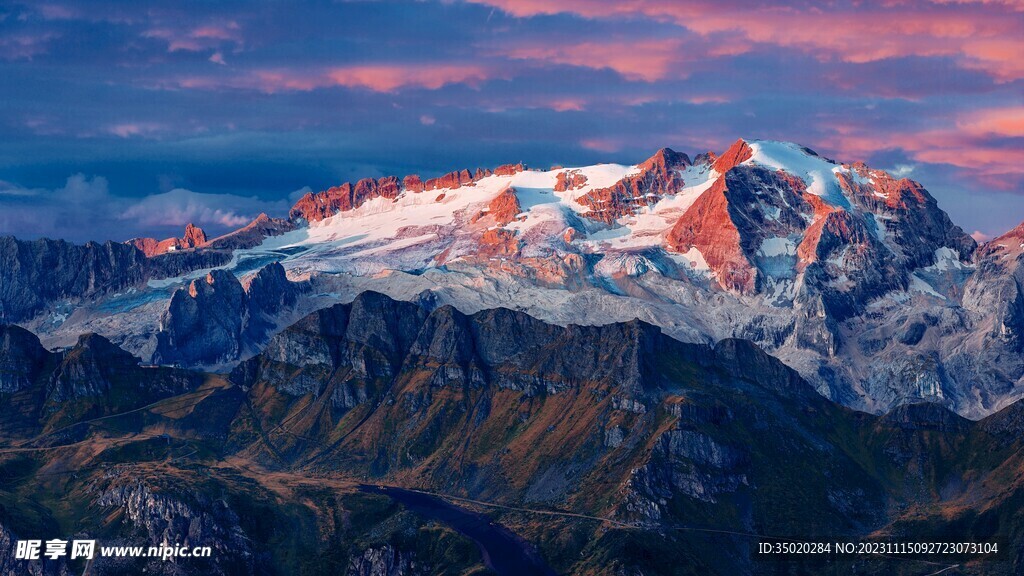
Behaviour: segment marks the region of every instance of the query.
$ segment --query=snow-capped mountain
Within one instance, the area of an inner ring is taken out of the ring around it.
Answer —
[[[434,305],[450,302],[465,312],[497,307],[515,308],[555,323],[601,324],[640,318],[683,340],[710,342],[733,336],[752,340],[799,371],[825,395],[853,407],[877,411],[920,398],[942,402],[971,417],[986,414],[1022,395],[1022,362],[991,362],[1013,353],[1024,324],[1019,285],[1020,242],[1011,234],[978,250],[975,242],[953,223],[921,185],[857,163],[841,164],[791,143],[739,140],[722,154],[704,153],[693,157],[665,148],[636,166],[610,164],[537,170],[518,164],[489,169],[461,170],[428,180],[415,176],[366,179],[304,196],[291,210],[288,221],[263,218],[242,230],[180,252],[223,253],[213,267],[233,272],[210,274],[210,265],[182,274],[142,274],[143,283],[122,283],[105,293],[54,297],[43,310],[17,318],[53,345],[72,341],[80,332],[97,331],[145,358],[172,361],[160,351],[160,342],[191,340],[203,358],[179,356],[172,360],[183,364],[230,365],[259,351],[267,335],[301,315],[369,289]],[[251,282],[249,277],[271,262],[280,262],[288,278],[263,272],[275,282]],[[206,314],[239,318],[207,329],[197,319]],[[250,316],[259,316],[258,329],[250,327]],[[284,289],[287,299],[270,294]]]
[[[408,189],[395,178],[365,180],[304,197],[291,213],[310,225],[266,243],[261,248],[302,250],[290,259],[292,270],[367,274],[391,270],[415,271],[464,262],[502,269],[515,267],[524,275],[564,283],[580,272],[611,277],[636,274],[655,268],[666,274],[690,278],[738,294],[762,294],[770,305],[790,303],[799,296],[821,296],[831,316],[842,319],[864,306],[871,297],[894,289],[925,288],[925,281],[912,278],[912,271],[948,259],[969,263],[975,242],[953,225],[921,186],[860,165],[840,165],[790,143],[739,141],[720,157],[706,153],[695,160],[666,148],[637,166],[606,165],[539,171],[509,165],[494,171],[460,172]]]

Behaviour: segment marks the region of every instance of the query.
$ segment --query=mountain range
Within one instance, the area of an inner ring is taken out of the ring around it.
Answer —
[[[364,179],[302,196],[284,219],[262,215],[240,230],[212,239],[190,223],[181,237],[74,245],[60,240],[0,238],[0,531],[0,551],[20,537],[84,534],[110,542],[188,541],[218,550],[211,561],[188,564],[134,561],[96,563],[95,573],[351,574],[507,573],[487,555],[497,538],[543,574],[906,573],[955,568],[963,573],[1014,574],[1024,567],[1022,378],[1024,374],[1024,225],[980,246],[955,225],[921,184],[857,163],[839,163],[793,143],[739,140],[723,153],[684,154],[665,147],[640,164],[532,169],[520,163],[424,178],[415,175]],[[964,558],[762,558],[753,545],[772,540],[989,541],[1004,544],[999,555]],[[0,553],[0,574],[80,572],[75,563],[21,564]],[[485,511],[500,522],[500,533],[484,532],[473,519]],[[411,510],[454,505],[436,519]]]
[[[639,318],[684,341],[712,344],[727,337],[749,339],[793,368],[828,398],[853,408],[879,413],[905,403],[938,402],[967,417],[980,419],[1022,396],[1024,304],[1020,291],[1021,227],[980,246],[952,222],[922,185],[858,163],[842,164],[790,143],[739,140],[723,153],[689,156],[665,148],[635,166],[606,164],[576,168],[529,169],[521,164],[453,172],[430,180],[414,176],[365,179],[303,196],[284,220],[263,215],[244,228],[212,240],[191,224],[181,238],[76,246],[57,241],[0,240],[4,289],[0,293],[0,319],[34,330],[48,347],[71,345],[82,332],[98,332],[145,360],[225,370],[257,352],[270,336],[304,314],[372,288],[400,299],[455,306],[465,312],[505,306],[557,324],[598,324]],[[266,313],[254,311],[243,299],[276,301]],[[196,320],[206,307],[222,317],[215,326]],[[169,352],[168,343],[184,339],[198,344]],[[284,268],[256,274],[271,262]]]

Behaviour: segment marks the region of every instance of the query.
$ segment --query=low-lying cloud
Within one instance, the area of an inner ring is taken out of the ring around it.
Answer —
[[[77,174],[69,177],[64,186],[52,189],[23,187],[7,182],[0,182],[0,233],[25,238],[52,237],[63,238],[78,242],[111,240],[122,241],[134,237],[150,236],[160,238],[180,235],[185,225],[191,223],[204,228],[211,234],[219,234],[245,225],[262,212],[276,217],[286,214],[291,202],[285,198],[273,201],[230,194],[206,194],[180,188],[139,198],[128,198],[111,195],[108,182],[104,177]]]

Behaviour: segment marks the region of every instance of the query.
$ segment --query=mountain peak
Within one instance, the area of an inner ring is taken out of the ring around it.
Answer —
[[[753,155],[753,151],[750,146],[744,139],[740,138],[729,147],[722,155],[717,157],[713,165],[714,170],[720,174],[724,174],[734,167],[750,159]]]
[[[125,242],[136,247],[148,257],[155,256],[182,249],[197,248],[207,243],[207,236],[202,229],[189,222],[186,226],[182,238],[169,238],[159,241],[153,238],[135,238]]]
[[[184,235],[182,239],[182,246],[190,248],[199,246],[207,242],[207,237],[204,231],[190,222],[186,226]]]
[[[692,164],[690,158],[684,153],[680,153],[675,151],[670,148],[665,147],[660,149],[648,159],[638,165],[641,170],[651,170],[658,169],[663,171],[669,169],[681,169]]]

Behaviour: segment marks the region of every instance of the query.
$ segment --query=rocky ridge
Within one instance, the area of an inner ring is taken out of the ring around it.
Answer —
[[[161,317],[154,360],[158,363],[191,365],[220,365],[240,358],[246,351],[248,345],[262,341],[268,332],[276,326],[280,316],[295,306],[305,285],[288,281],[283,267],[278,263],[272,263],[262,268],[243,285],[233,274],[219,269],[211,271],[204,278],[191,281],[187,287],[175,291],[166,310]]]
[[[792,143],[739,140],[721,155],[708,152],[691,157],[665,148],[637,166],[601,165],[540,171],[513,164],[493,170],[462,170],[424,181],[418,177],[367,179],[310,194],[296,204],[289,220],[262,217],[245,229],[208,242],[205,248],[150,258],[153,262],[173,256],[206,260],[234,251],[231,262],[213,265],[243,279],[267,262],[279,261],[289,277],[308,283],[309,289],[283,309],[308,311],[374,289],[405,299],[427,298],[469,312],[499,306],[518,308],[555,323],[603,323],[640,317],[687,341],[708,343],[727,338],[749,338],[796,369],[826,396],[853,407],[876,412],[923,400],[942,403],[973,419],[991,413],[1024,394],[1016,336],[1024,319],[1017,306],[1012,253],[981,249],[949,219],[922,185],[858,163],[838,163]],[[24,321],[49,342],[65,345],[82,331],[98,331],[148,360],[154,357],[160,317],[166,315],[176,288],[187,288],[196,275],[186,274],[154,284],[156,274],[133,270],[130,259],[94,289],[2,299],[9,320]],[[230,363],[256,352],[266,336],[288,323],[266,317],[258,339],[246,339],[248,306],[225,307],[222,332],[244,344],[213,343],[214,356]],[[16,273],[13,285],[26,287],[28,274]],[[1007,369],[991,370],[992,360]],[[1008,236],[992,247],[1013,242]]]
[[[490,521],[510,528],[533,545],[557,573],[704,574],[760,574],[779,566],[752,553],[749,539],[724,533],[798,535],[802,538],[851,541],[902,537],[926,542],[954,530],[964,538],[1007,542],[1007,554],[957,561],[965,574],[1019,573],[1023,525],[1018,521],[1023,413],[1019,402],[979,422],[967,421],[934,404],[904,406],[882,417],[851,411],[820,396],[799,374],[747,341],[729,339],[712,346],[675,341],[653,325],[638,321],[592,326],[556,326],[505,308],[465,315],[450,306],[428,307],[366,292],[351,302],[320,310],[275,335],[262,353],[240,365],[223,385],[187,393],[89,431],[86,423],[73,438],[50,438],[47,451],[0,454],[0,470],[44,470],[40,476],[13,474],[0,495],[1,512],[16,491],[24,513],[2,521],[0,559],[14,538],[3,534],[58,536],[68,524],[107,543],[178,541],[215,547],[214,559],[160,564],[95,564],[96,570],[194,574],[287,574],[333,570],[356,574],[385,570],[465,573],[483,568],[479,550],[444,526],[424,521],[386,499],[354,490],[354,482],[412,488],[516,508],[493,508]],[[919,564],[869,557],[858,564],[864,571],[919,574]],[[851,566],[798,558],[793,570],[840,575]],[[157,369],[139,367],[124,388],[145,386]],[[622,524],[559,516],[559,512],[611,519]],[[143,408],[153,401],[138,397],[119,410]],[[715,530],[711,539],[693,528]],[[67,399],[55,405],[69,415]]]
[[[170,238],[160,241],[153,238],[134,238],[125,243],[135,247],[142,251],[147,257],[151,257],[173,251],[196,248],[207,243],[207,238],[205,232],[200,228],[189,222],[186,226],[183,237],[179,238]]]

